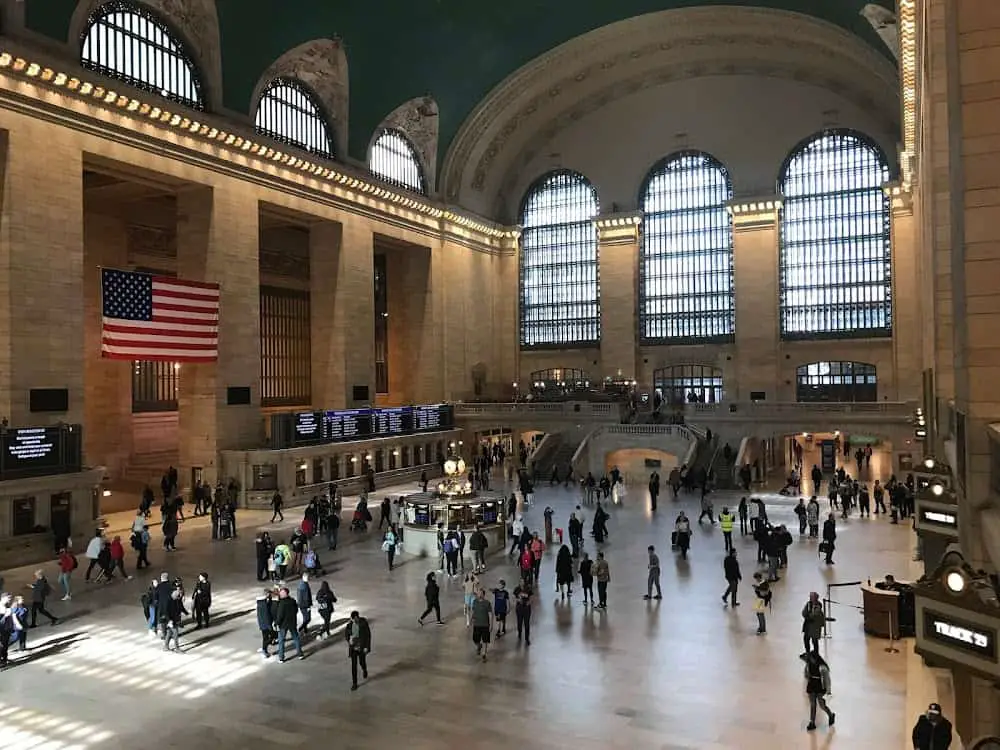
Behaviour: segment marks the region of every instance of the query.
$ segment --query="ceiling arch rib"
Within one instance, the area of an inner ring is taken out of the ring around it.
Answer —
[[[499,194],[526,160],[553,135],[594,110],[637,91],[681,79],[723,75],[757,75],[783,77],[811,83],[836,92],[896,127],[899,116],[897,74],[894,66],[867,45],[838,27],[802,14],[756,8],[714,7],[671,10],[632,18],[585,34],[532,61],[502,82],[476,108],[463,125],[445,157],[441,178],[445,199],[464,205],[483,204],[484,196]]]
[[[334,141],[334,153],[340,156],[348,153],[347,137],[348,133],[349,98],[348,62],[340,39],[316,39],[300,45],[286,52],[271,64],[260,78],[252,96],[250,112],[256,112],[258,101],[272,80],[279,79],[290,79],[299,81],[315,96],[322,113],[329,121]]]

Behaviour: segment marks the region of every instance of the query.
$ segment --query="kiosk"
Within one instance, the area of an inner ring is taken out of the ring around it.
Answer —
[[[438,524],[442,524],[445,530],[462,529],[468,537],[477,525],[485,535],[488,543],[487,554],[504,549],[506,540],[505,496],[500,492],[474,491],[466,475],[466,466],[461,458],[449,457],[444,464],[445,477],[432,492],[410,494],[404,498],[403,552],[410,555],[435,557],[439,554],[437,539]]]

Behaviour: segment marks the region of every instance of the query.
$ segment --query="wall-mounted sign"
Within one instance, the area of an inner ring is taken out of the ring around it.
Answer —
[[[947,616],[929,609],[924,610],[923,634],[926,639],[966,651],[991,661],[996,661],[996,631]]]

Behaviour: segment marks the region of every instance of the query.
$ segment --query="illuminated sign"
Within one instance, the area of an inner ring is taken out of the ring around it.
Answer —
[[[951,512],[947,512],[920,508],[920,521],[924,524],[946,527],[952,529],[957,528],[958,521],[956,513]]]
[[[996,635],[995,631],[951,618],[929,610],[924,610],[924,638],[943,644],[961,649],[992,661],[996,661]]]

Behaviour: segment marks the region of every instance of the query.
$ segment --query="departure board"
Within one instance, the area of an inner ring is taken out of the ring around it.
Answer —
[[[292,421],[291,444],[298,446],[366,439],[451,429],[454,425],[454,415],[452,406],[445,404],[393,407],[389,408],[298,412],[284,417]]]

